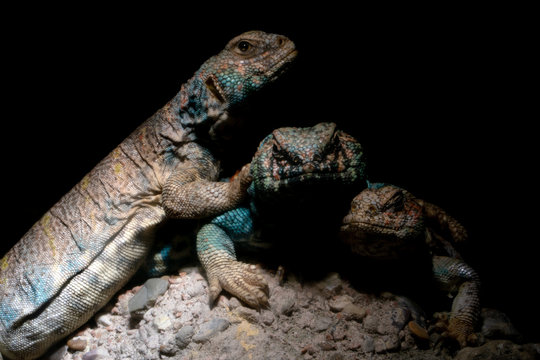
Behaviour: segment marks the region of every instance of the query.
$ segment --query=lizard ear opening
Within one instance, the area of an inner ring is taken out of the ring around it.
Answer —
[[[224,103],[226,102],[225,97],[224,97],[217,81],[213,75],[211,75],[206,79],[205,84],[207,88],[210,92],[220,103]]]

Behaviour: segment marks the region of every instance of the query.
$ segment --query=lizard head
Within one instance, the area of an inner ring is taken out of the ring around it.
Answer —
[[[409,192],[396,186],[379,183],[372,183],[352,200],[349,214],[343,220],[340,235],[345,242],[350,245],[352,250],[359,255],[382,258],[397,258],[405,252],[414,251],[416,241],[423,233],[424,225],[423,208],[420,202]]]
[[[312,127],[304,128],[295,128],[291,127],[276,129],[262,141],[251,163],[251,174],[253,178],[253,187],[256,197],[275,198],[281,198],[285,195],[292,194],[297,199],[299,192],[304,192],[318,196],[322,196],[321,191],[332,191],[349,185],[354,186],[365,182],[365,164],[363,160],[363,153],[361,145],[351,136],[342,131],[336,129],[335,123],[321,123]]]
[[[233,106],[241,102],[252,93],[257,91],[269,83],[274,82],[295,58],[297,53],[294,43],[284,36],[257,31],[251,31],[242,34],[232,39],[221,53],[210,59],[204,65],[204,82],[211,95],[221,102]]]
[[[188,82],[185,87],[186,97],[183,103],[183,112],[189,116],[183,117],[182,124],[189,127],[203,123],[210,127],[209,132],[212,138],[218,136],[222,127],[226,127],[234,118],[229,114],[229,110],[243,104],[247,98],[276,80],[281,74],[285,72],[296,57],[297,51],[294,43],[284,36],[257,31],[249,31],[232,39],[220,53],[208,59]]]

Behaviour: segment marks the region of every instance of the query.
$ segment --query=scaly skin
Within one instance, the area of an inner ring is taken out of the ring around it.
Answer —
[[[204,63],[173,99],[138,128],[44,215],[0,261],[0,352],[9,359],[33,359],[41,355],[53,344],[81,326],[121,288],[136,270],[151,244],[150,230],[167,218],[198,218],[214,215],[235,207],[241,202],[251,181],[247,167],[230,183],[217,182],[219,170],[215,156],[201,144],[219,139],[223,128],[234,124],[234,109],[242,105],[251,94],[266,86],[279,76],[296,55],[294,44],[283,36],[252,31],[232,39],[224,50]]]
[[[214,301],[223,289],[240,299],[252,307],[258,308],[266,306],[268,302],[267,285],[255,266],[237,261],[234,243],[247,242],[255,246],[263,246],[256,237],[255,232],[261,226],[274,222],[281,226],[283,208],[298,205],[302,208],[302,201],[323,191],[332,194],[347,187],[354,191],[365,184],[365,166],[360,144],[349,135],[336,129],[334,123],[322,123],[310,128],[282,128],[276,130],[262,141],[251,163],[251,174],[253,182],[249,190],[251,196],[250,203],[221,215],[202,227],[197,235],[197,250],[199,258],[206,271],[210,287],[210,302]]]
[[[445,240],[443,234],[447,233],[453,242],[463,241],[468,235],[461,224],[438,207],[415,197],[407,191],[398,187],[379,183],[370,185],[352,200],[350,213],[344,218],[340,233],[341,238],[350,245],[353,252],[362,256],[389,259],[393,259],[422,250],[423,245],[428,245],[432,253],[441,252],[451,256],[432,256],[434,278],[444,291],[457,294],[453,303],[447,330],[450,337],[456,339],[462,347],[474,341],[474,328],[479,316],[480,309],[479,292],[480,284],[479,277],[473,269],[461,260],[449,242]]]

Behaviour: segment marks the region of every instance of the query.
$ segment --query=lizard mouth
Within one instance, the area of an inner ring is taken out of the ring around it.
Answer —
[[[358,168],[350,167],[339,171],[323,170],[319,169],[308,172],[301,170],[294,172],[275,172],[272,174],[266,174],[262,176],[254,177],[255,186],[264,188],[266,192],[273,194],[282,194],[312,192],[318,193],[320,191],[332,191],[339,188],[343,190],[348,185],[354,185],[360,178]]]
[[[296,57],[298,53],[297,49],[293,49],[274,64],[267,70],[266,74],[272,82],[279,78],[281,74],[287,71],[289,65]],[[226,97],[225,91],[223,90],[214,74],[210,74],[205,81],[205,84],[210,93],[219,103],[223,104],[227,102]]]
[[[210,74],[207,79],[206,78],[205,84],[211,95],[221,103],[226,103],[225,96],[223,89],[220,87],[219,83],[213,74]]]
[[[270,82],[275,80],[288,69],[290,64],[294,61],[298,54],[298,49],[297,51],[295,47],[279,60],[274,64],[270,68],[267,72],[267,75],[270,76]]]
[[[419,228],[412,226],[403,226],[399,224],[380,224],[355,220],[352,220],[352,215],[347,215],[343,220],[343,224],[340,229],[340,232],[344,235],[361,240],[374,239],[386,236],[394,237],[402,240],[411,237],[415,237]]]

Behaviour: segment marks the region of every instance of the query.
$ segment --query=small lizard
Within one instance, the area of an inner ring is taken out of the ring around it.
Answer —
[[[426,244],[432,255],[433,277],[442,290],[457,294],[454,298],[446,335],[458,341],[461,346],[474,342],[474,328],[480,314],[480,281],[476,272],[464,262],[459,254],[453,247],[452,243],[463,242],[467,237],[467,232],[461,224],[438,206],[417,198],[407,191],[396,186],[379,183],[372,183],[352,200],[350,212],[343,220],[340,235],[354,253],[372,258],[389,259],[402,258],[411,254],[425,251]],[[445,240],[450,237],[451,241]]]
[[[213,303],[223,289],[255,308],[265,307],[268,301],[267,286],[257,267],[236,260],[235,244],[262,248],[267,237],[262,239],[258,236],[260,227],[280,229],[282,234],[290,228],[285,224],[287,218],[292,219],[295,226],[299,225],[297,221],[300,213],[318,204],[325,194],[331,197],[341,197],[346,201],[365,184],[365,165],[361,146],[354,138],[340,130],[332,123],[321,123],[309,128],[282,128],[275,130],[263,140],[252,160],[250,171],[253,181],[248,191],[250,195],[249,203],[218,216],[202,227],[197,235],[197,254],[208,276],[210,301]],[[270,241],[277,241],[270,236]],[[317,208],[326,214],[324,209]]]
[[[224,129],[235,122],[234,110],[245,103],[247,98],[279,77],[297,55],[294,43],[283,36],[253,30],[232,39],[219,54],[207,60],[172,100],[140,126],[48,211],[0,261],[0,353],[9,359],[33,359],[44,353],[50,346],[82,325],[128,281],[144,258],[151,243],[150,231],[167,218],[198,218],[214,215],[238,206],[244,197],[251,180],[248,167],[244,167],[237,178],[229,183],[217,181],[219,172],[218,160],[204,144],[219,139]]]
[[[350,184],[356,190],[367,187],[353,199],[350,212],[343,220],[339,235],[350,245],[353,253],[372,258],[389,259],[402,258],[408,254],[425,251],[427,244],[432,252],[445,255],[432,257],[434,279],[444,290],[458,293],[454,301],[447,334],[463,345],[472,340],[474,325],[479,315],[479,279],[475,271],[463,261],[450,242],[440,235],[447,233],[454,242],[462,242],[468,237],[463,226],[439,207],[419,199],[403,189],[393,186],[366,182],[362,148],[353,138],[335,129],[335,124],[323,123],[311,128],[285,128],[276,130],[262,142],[251,163],[251,173],[253,181],[248,191],[251,196],[249,203],[218,216],[202,227],[197,235],[197,253],[207,273],[210,289],[210,302],[214,301],[223,289],[255,308],[267,306],[268,297],[266,284],[255,266],[237,261],[235,246],[246,245],[262,248],[271,244],[261,243],[256,230],[261,227],[273,227],[289,231],[283,221],[290,214],[295,220],[302,211],[307,211],[304,201],[310,197],[320,200],[325,193],[333,194],[338,189]]]

